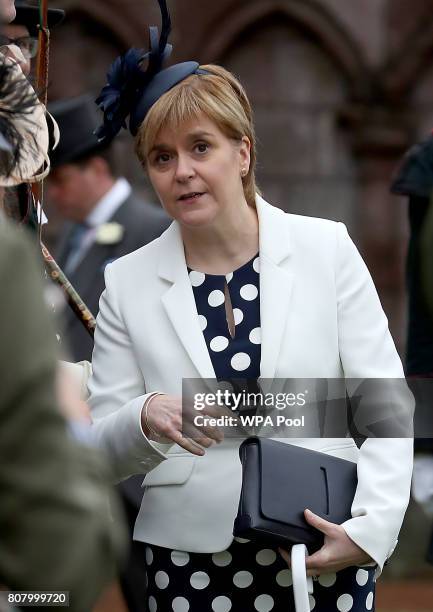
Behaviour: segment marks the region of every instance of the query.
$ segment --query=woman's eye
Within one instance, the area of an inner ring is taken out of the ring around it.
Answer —
[[[166,153],[164,153],[156,156],[155,161],[158,164],[164,164],[170,161],[170,155]]]
[[[208,151],[209,147],[210,146],[206,143],[198,143],[195,147],[198,153],[205,153]]]

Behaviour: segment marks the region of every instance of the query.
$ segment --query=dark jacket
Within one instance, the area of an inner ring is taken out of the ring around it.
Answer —
[[[106,265],[114,260],[139,248],[158,237],[170,223],[169,219],[161,209],[154,205],[148,204],[132,193],[114,214],[108,222],[116,222],[124,227],[124,236],[120,242],[109,245],[93,244],[73,273],[68,278],[94,316],[96,317],[99,309],[99,299],[105,287],[104,280],[104,270]],[[67,306],[64,311],[64,341],[74,361],[86,360],[91,361],[93,346],[93,340],[71,309]],[[68,237],[74,226],[70,224],[61,238],[56,254],[57,261],[61,268],[64,266],[67,254]]]
[[[96,450],[79,444],[70,435],[55,399],[55,335],[43,302],[42,289],[42,268],[38,263],[39,255],[12,226],[0,223],[0,391],[0,583],[14,590],[70,590],[70,611],[88,612],[102,590],[114,576],[119,541],[116,527],[110,519],[107,509],[109,489],[104,475],[107,469]]]

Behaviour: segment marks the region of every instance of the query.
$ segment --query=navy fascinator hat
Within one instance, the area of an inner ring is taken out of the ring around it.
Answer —
[[[146,52],[142,49],[133,48],[115,60],[108,71],[106,84],[95,102],[104,113],[104,124],[95,132],[101,143],[110,143],[122,128],[127,129],[127,120],[132,136],[136,135],[140,126],[153,104],[165,93],[192,74],[208,74],[200,69],[198,63],[193,61],[176,64],[164,69],[165,64],[172,52],[172,45],[168,43],[168,38],[171,31],[171,20],[165,0],[158,0],[162,18],[161,36],[156,26],[149,27],[149,36],[150,50]]]

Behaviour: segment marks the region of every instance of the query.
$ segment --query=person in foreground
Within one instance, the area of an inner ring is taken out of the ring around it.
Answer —
[[[172,223],[159,239],[108,266],[96,329],[90,404],[98,443],[109,451],[120,478],[137,473],[146,474],[144,496],[133,536],[146,544],[149,611],[164,610],[199,612],[280,612],[294,609],[290,571],[278,551],[232,537],[240,490],[241,470],[238,455],[239,440],[223,438],[217,428],[202,428],[195,440],[182,437],[182,379],[200,378],[404,378],[403,371],[370,275],[342,223],[287,214],[258,195],[255,180],[256,151],[251,107],[240,83],[222,67],[189,63],[170,67],[152,79],[130,106],[130,131],[136,135],[136,151]],[[336,526],[306,511],[305,520],[325,534],[325,546],[306,560],[309,573],[319,577],[310,603],[315,612],[373,610],[375,578],[394,549],[408,501],[412,463],[411,439],[367,439],[359,450],[352,438],[295,439],[289,441],[358,462],[358,483],[350,520]],[[102,96],[99,100],[106,113],[105,134],[109,134],[114,122]]]

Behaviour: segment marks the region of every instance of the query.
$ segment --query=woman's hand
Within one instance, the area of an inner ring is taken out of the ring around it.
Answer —
[[[312,576],[339,571],[347,567],[363,565],[374,561],[367,553],[353,542],[349,537],[342,526],[329,522],[306,509],[304,515],[307,522],[325,535],[324,543],[321,549],[306,558],[307,575]],[[290,555],[288,551],[279,549],[281,554],[288,564],[290,569]]]
[[[217,427],[194,425],[193,417],[198,414],[212,417],[221,416],[221,409],[207,407],[198,413],[192,410],[182,409],[182,398],[161,394],[151,398],[147,411],[147,424],[145,417],[145,408],[142,412],[142,426],[146,437],[158,442],[173,442],[190,452],[200,456],[205,454],[204,448],[209,448],[214,442],[221,443],[224,438],[222,431]],[[187,438],[184,432],[189,433]]]

